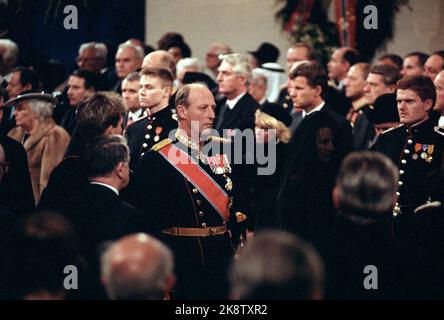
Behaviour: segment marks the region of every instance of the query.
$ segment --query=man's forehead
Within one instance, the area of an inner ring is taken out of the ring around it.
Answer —
[[[213,95],[210,90],[204,87],[191,87],[189,95],[189,99],[190,103],[195,104],[206,104],[204,105],[211,104],[215,104],[215,100]]]
[[[412,98],[419,97],[417,93],[414,91],[410,89],[397,89],[397,99],[404,98]]]
[[[71,75],[68,81],[70,83],[75,83],[79,85],[84,86],[85,79],[84,78],[73,75]]]

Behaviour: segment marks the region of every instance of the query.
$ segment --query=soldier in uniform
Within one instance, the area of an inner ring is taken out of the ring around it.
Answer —
[[[142,157],[134,180],[135,204],[144,214],[152,234],[167,243],[175,254],[176,270],[178,281],[172,297],[176,299],[217,299],[226,298],[227,288],[226,272],[234,251],[228,230],[233,231],[238,223],[233,209],[233,185],[230,175],[231,168],[225,153],[218,152],[212,153],[208,144],[203,143],[201,137],[212,128],[215,115],[215,101],[211,92],[204,84],[187,84],[178,91],[176,101],[179,128],[170,137],[153,146],[150,152]],[[211,144],[220,146],[220,141],[228,142],[224,139],[211,137]],[[242,215],[238,214],[241,220]]]
[[[171,95],[173,84],[173,76],[168,70],[159,68],[144,68],[140,73],[140,83],[139,98],[141,107],[146,110],[146,115],[140,118],[127,128],[126,134],[131,154],[130,168],[135,171],[141,156],[149,150],[155,144],[168,137],[171,130],[177,128],[177,119],[175,115],[168,106],[169,99]]]
[[[401,126],[397,128],[388,130],[381,135],[374,149],[387,155],[399,168],[399,188],[397,193],[398,199],[393,213],[396,217],[395,225],[398,237],[405,238],[410,234],[409,222],[415,208],[428,200],[426,181],[428,175],[441,166],[444,137],[435,131],[439,119],[431,112],[436,100],[436,93],[431,79],[424,76],[407,76],[398,82],[397,100]]]

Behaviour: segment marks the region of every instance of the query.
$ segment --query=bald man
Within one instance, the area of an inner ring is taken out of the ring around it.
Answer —
[[[155,238],[143,233],[139,233],[123,237],[111,245],[104,253],[102,257],[101,272],[102,281],[110,298],[116,300],[155,300],[168,299],[169,292],[175,283],[175,276],[173,272],[174,261],[172,252],[167,246]]]
[[[160,68],[169,70],[172,74],[174,77],[176,74],[176,67],[174,59],[172,55],[168,52],[164,50],[157,50],[150,53],[144,57],[142,64],[142,69],[149,68]]]

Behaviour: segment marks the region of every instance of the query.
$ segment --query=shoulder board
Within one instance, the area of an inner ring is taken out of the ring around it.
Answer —
[[[172,140],[168,138],[165,139],[152,146],[151,150],[156,152],[168,145],[172,143]]]
[[[226,138],[215,136],[209,136],[208,139],[209,142],[215,141],[213,142],[227,143],[231,143],[231,140]]]
[[[400,128],[404,126],[404,124],[400,124],[399,126],[387,129],[388,130],[384,130],[381,134],[382,135],[392,131]]]

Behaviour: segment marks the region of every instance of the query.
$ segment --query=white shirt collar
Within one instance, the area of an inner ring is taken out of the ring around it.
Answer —
[[[92,184],[100,185],[108,188],[118,195],[119,197],[119,191],[114,187],[107,184],[102,183],[93,181],[89,182]]]
[[[233,99],[229,100],[228,98],[226,102],[227,104],[229,109],[232,110],[233,110],[233,109],[237,103],[246,93],[247,92],[244,92],[242,93]]]
[[[322,103],[315,108],[309,112],[308,113],[304,110],[302,110],[302,117],[304,118],[308,115],[316,111],[321,111],[321,110],[324,106],[325,105],[325,101],[322,102]]]
[[[442,115],[439,119],[438,125],[440,126],[444,126],[444,115]]]
[[[265,95],[259,102],[260,105],[263,105],[265,102],[266,104],[267,98]]]
[[[134,112],[130,111],[129,111],[128,115],[128,119],[132,119],[133,121],[136,120],[142,116],[143,110],[142,108],[141,108]]]

